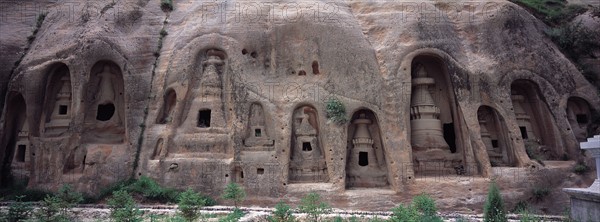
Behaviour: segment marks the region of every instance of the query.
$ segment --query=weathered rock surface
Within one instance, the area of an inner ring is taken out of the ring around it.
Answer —
[[[179,188],[191,187],[206,193],[218,194],[227,182],[241,183],[251,195],[278,197],[301,190],[322,189],[341,195],[348,186],[347,160],[358,159],[360,167],[368,165],[368,153],[350,157],[353,139],[363,139],[362,144],[372,144],[379,165],[386,181],[384,188],[395,200],[423,185],[414,178],[429,175],[466,175],[485,178],[495,175],[488,150],[499,150],[505,165],[515,169],[544,168],[527,156],[526,146],[555,160],[579,160],[578,135],[590,126],[592,112],[600,109],[600,101],[595,89],[544,34],[544,24],[522,9],[507,1],[416,2],[412,1],[278,1],[266,3],[246,1],[175,1],[173,12],[162,12],[159,1],[125,0],[115,2],[106,0],[67,5],[61,2],[40,3],[48,13],[33,42],[28,46],[25,33],[33,26],[34,13],[22,21],[2,20],[1,45],[3,52],[0,68],[4,105],[0,130],[0,159],[2,163],[2,183],[8,183],[10,174],[29,179],[29,187],[53,189],[64,183],[73,183],[80,191],[95,192],[106,185],[132,177],[148,175],[164,185]],[[431,117],[441,122],[425,127],[441,131],[448,146],[425,151],[436,155],[414,157],[410,133],[418,129],[411,121],[422,113],[436,113]],[[426,70],[430,93],[435,104],[426,106],[438,112],[412,111],[411,101],[416,69],[420,63]],[[345,105],[348,122],[340,125],[327,120],[325,103],[333,95]],[[57,133],[46,133],[46,124],[53,121],[53,112],[63,112],[60,103],[52,101],[62,95],[71,101],[65,113],[70,121]],[[365,113],[373,124],[368,128],[371,138],[354,136],[354,119]],[[491,113],[485,124],[491,138],[489,142],[482,139],[478,114],[482,106]],[[463,195],[454,187],[446,189],[435,186],[435,198],[453,198]],[[25,47],[29,48],[12,75],[10,66]],[[69,77],[70,93],[55,85],[64,77]],[[483,199],[458,201],[463,205],[479,206]],[[484,185],[474,192],[483,198],[486,189]],[[443,208],[452,208],[452,202],[443,202]],[[523,113],[517,112],[516,106],[523,106]],[[568,106],[575,99],[576,109]]]

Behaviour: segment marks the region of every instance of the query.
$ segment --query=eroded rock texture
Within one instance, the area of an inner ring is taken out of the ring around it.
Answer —
[[[1,67],[4,107],[2,112],[0,150],[3,185],[15,179],[28,179],[30,187],[54,189],[64,183],[72,183],[80,190],[95,192],[105,185],[141,175],[149,176],[166,186],[181,188],[191,187],[210,194],[218,194],[229,181],[241,183],[250,194],[277,197],[298,184],[317,184],[339,191],[352,188],[382,188],[401,193],[418,176],[441,175],[490,176],[493,167],[543,167],[527,157],[526,144],[554,160],[580,160],[578,143],[592,133],[591,117],[600,107],[596,89],[585,80],[576,68],[543,33],[545,26],[524,10],[506,1],[424,2],[404,1],[315,1],[258,3],[245,1],[175,1],[174,12],[162,12],[159,1],[106,1],[80,2],[73,11],[65,11],[61,2],[39,3],[48,13],[32,43],[24,47],[24,35],[5,34],[8,27],[18,33],[33,26],[28,22],[2,21],[2,47],[27,53],[12,73],[10,65]],[[348,122],[340,125],[327,120],[326,102],[333,95],[345,105]],[[15,58],[3,55],[1,64],[12,64]]]

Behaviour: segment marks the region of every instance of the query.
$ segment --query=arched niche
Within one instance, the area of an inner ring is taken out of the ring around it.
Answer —
[[[163,101],[162,106],[159,111],[156,122],[158,124],[164,124],[171,123],[173,119],[174,109],[175,106],[177,102],[177,96],[175,90],[171,89],[168,89],[163,97]]]
[[[384,149],[381,137],[381,133],[378,120],[373,112],[367,109],[361,109],[354,113],[348,127],[347,149],[348,147],[346,169],[346,187],[385,187],[389,185],[387,171],[387,167]]]
[[[559,144],[556,144],[554,139],[556,136],[553,130],[556,126],[552,116],[537,84],[531,80],[517,79],[511,85],[511,98],[513,106],[513,110],[515,114],[521,137],[524,141],[526,150],[530,155],[534,155],[547,160],[555,160],[562,159],[564,153],[558,153]]]
[[[121,69],[118,65],[110,61],[99,61],[92,67],[89,80],[85,88],[85,109],[84,132],[83,140],[87,143],[106,144],[116,144],[123,143],[125,139],[125,119],[124,82]]]
[[[43,135],[46,137],[51,137],[60,136],[68,130],[71,121],[72,113],[72,88],[69,68],[63,63],[53,65],[48,74],[48,79],[46,84],[45,93],[44,106],[42,114],[42,129],[44,130]]]
[[[461,136],[456,133],[461,132],[460,125],[457,121],[459,113],[454,94],[445,62],[436,56],[430,55],[418,55],[412,60],[411,67],[411,74],[412,84],[410,112],[411,117],[411,143],[413,150],[413,159],[415,167],[415,172],[421,174],[434,174],[455,172],[455,170],[464,166],[461,154],[462,149],[459,145],[464,143],[460,140]]]
[[[274,140],[270,137],[271,133],[267,126],[266,121],[265,113],[263,107],[260,103],[252,103],[249,109],[248,120],[248,124],[246,128],[246,137],[243,142],[247,150],[256,151],[266,151],[271,150],[274,145]]]
[[[29,139],[29,127],[26,114],[27,112],[26,104],[23,96],[19,93],[13,92],[9,92],[7,97],[6,112],[1,148],[2,148],[0,155],[2,162],[1,180],[2,184],[6,184],[10,183],[9,179],[13,179],[20,180],[26,180],[29,176],[29,168],[31,160],[31,149]]]
[[[566,112],[568,121],[571,126],[571,129],[575,137],[579,142],[583,142],[587,141],[587,138],[592,136],[592,133],[589,133],[588,127],[592,120],[592,112],[589,103],[585,100],[579,97],[570,97],[567,102]]]
[[[320,142],[318,118],[318,114],[316,109],[309,105],[304,105],[295,109],[293,113],[290,155],[289,182],[294,183],[327,182],[328,178],[327,167],[324,156],[324,152]]]
[[[516,166],[516,162],[510,141],[508,135],[508,129],[504,120],[500,114],[493,108],[488,106],[480,106],[477,113],[477,117],[479,122],[481,139],[486,147],[485,148],[489,157],[491,166],[496,167],[508,166],[512,167]]]

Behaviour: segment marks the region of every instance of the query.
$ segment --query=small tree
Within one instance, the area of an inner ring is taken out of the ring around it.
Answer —
[[[12,222],[22,221],[27,219],[30,217],[32,208],[30,203],[26,202],[23,201],[24,195],[20,195],[22,196],[16,196],[16,201],[10,204],[8,208],[7,221]]]
[[[136,202],[127,191],[123,190],[119,190],[114,192],[113,191],[113,196],[108,200],[108,204],[110,209],[110,216],[112,220],[120,222],[142,222],[142,216],[141,218],[142,213],[136,206]]]
[[[507,220],[506,214],[504,208],[502,199],[498,188],[495,182],[496,181],[492,181],[490,185],[486,202],[484,208],[484,222],[506,222]]]
[[[35,211],[34,215],[39,221],[48,222],[65,222],[69,221],[68,217],[64,214],[61,213],[61,209],[63,205],[61,199],[54,195],[47,195],[45,199],[41,203],[40,208],[36,211]]]
[[[284,201],[280,201],[275,207],[275,210],[272,216],[268,216],[267,219],[270,222],[292,222],[296,221],[295,217],[292,214],[291,207],[283,202]]]
[[[301,199],[301,203],[298,207],[298,208],[300,212],[308,214],[309,218],[313,221],[319,221],[320,216],[327,213],[331,212],[331,207],[327,204],[321,201],[321,198],[319,194],[315,193],[310,193]]]
[[[435,201],[428,195],[424,193],[413,198],[412,203],[413,207],[418,211],[420,212],[421,216],[421,221],[427,221],[432,222],[437,221],[441,222],[443,221],[441,217],[437,216],[437,208],[435,205]]]
[[[205,199],[199,194],[191,189],[189,189],[179,195],[178,202],[178,209],[179,213],[186,221],[190,222],[196,220],[200,216],[200,212],[201,207],[205,206]]]
[[[242,187],[241,187],[237,184],[232,182],[227,185],[222,196],[223,199],[228,200],[232,200],[234,203],[235,208],[238,208],[238,203],[243,201],[245,199],[246,195],[246,194]]]

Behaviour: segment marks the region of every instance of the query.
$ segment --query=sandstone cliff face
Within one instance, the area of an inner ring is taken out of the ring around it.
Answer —
[[[307,183],[318,183],[327,189],[341,191],[349,188],[347,174],[355,137],[354,122],[361,113],[370,121],[368,143],[372,145],[387,188],[400,193],[418,177],[434,173],[491,176],[493,166],[524,167],[542,167],[528,159],[525,139],[554,159],[580,159],[577,140],[588,125],[592,110],[600,109],[600,100],[595,90],[543,34],[544,25],[518,6],[506,1],[456,2],[429,1],[421,3],[407,2],[304,1],[300,2],[196,1],[175,1],[173,12],[161,12],[159,1],[110,1],[79,3],[73,11],[60,10],[64,3],[47,3],[48,14],[29,50],[12,75],[6,65],[0,70],[3,81],[8,81],[2,119],[1,159],[4,169],[20,169],[18,174],[29,178],[29,187],[54,188],[63,183],[73,183],[81,190],[92,192],[105,185],[134,176],[147,175],[166,185],[179,188],[192,187],[207,193],[217,193],[230,181],[241,183],[254,195],[280,196]],[[415,84],[431,84],[429,90],[441,124],[437,130],[443,133],[447,148],[413,153],[411,119],[422,118],[419,106],[411,103]],[[325,103],[332,95],[344,103],[350,122],[340,125],[327,120]],[[49,134],[49,125],[54,126],[53,111],[62,112],[54,95],[68,95],[68,121]],[[17,51],[26,43],[15,34],[2,34],[2,47]],[[20,33],[32,24],[11,21],[2,22]],[[423,66],[428,80],[416,81],[417,65]],[[62,91],[55,79],[69,79],[71,86]],[[24,160],[20,161],[19,144],[27,145]],[[12,64],[15,57],[2,57],[2,63]],[[479,113],[491,113],[485,121]],[[576,107],[567,107],[577,97]],[[6,181],[8,170],[4,170],[2,182]]]

